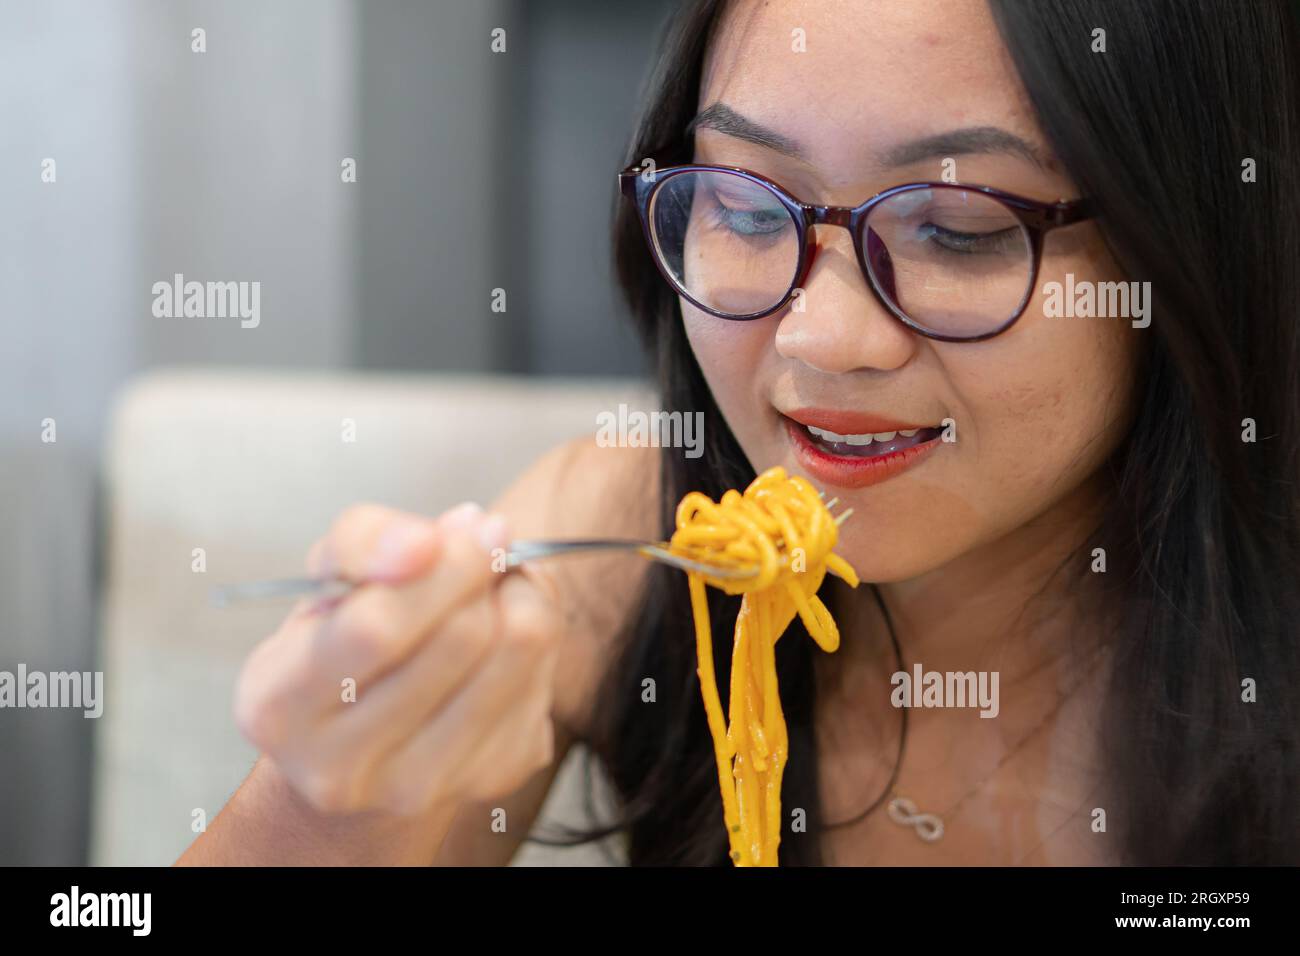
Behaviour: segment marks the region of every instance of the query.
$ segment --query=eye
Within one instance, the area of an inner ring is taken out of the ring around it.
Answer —
[[[918,241],[929,243],[949,252],[966,255],[1000,255],[1019,250],[1022,244],[1019,228],[1014,226],[988,231],[972,231],[949,228],[927,220],[918,226]]]
[[[791,225],[790,215],[784,207],[778,204],[758,204],[751,198],[729,197],[721,193],[714,193],[711,208],[714,224],[738,235],[749,237],[760,237],[773,235]]]

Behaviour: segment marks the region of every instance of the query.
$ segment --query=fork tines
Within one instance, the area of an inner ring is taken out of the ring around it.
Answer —
[[[834,515],[834,520],[837,525],[842,525],[854,512],[854,508],[850,508],[835,517]],[[833,512],[835,505],[839,503],[838,496],[825,502],[826,509]],[[819,497],[825,499],[825,492],[819,492]]]

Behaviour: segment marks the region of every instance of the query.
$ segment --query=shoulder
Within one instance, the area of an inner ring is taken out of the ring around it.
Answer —
[[[656,538],[660,511],[659,450],[654,448],[601,447],[591,435],[553,448],[522,473],[492,507],[506,517],[514,539],[610,537]],[[578,555],[532,563],[524,571],[553,597],[565,618],[555,690],[557,716],[576,740],[586,739],[594,698],[605,669],[614,654],[628,616],[639,597],[647,565],[641,556],[630,552]]]
[[[658,514],[646,506],[659,503],[655,497],[659,482],[659,449],[647,447],[602,447],[591,434],[556,446],[532,463],[504,492],[496,506],[513,514],[529,537],[550,534],[553,527],[565,531],[585,524],[602,528],[612,521],[630,535],[635,531],[655,532]]]

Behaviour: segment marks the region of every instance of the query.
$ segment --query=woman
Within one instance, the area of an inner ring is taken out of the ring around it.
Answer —
[[[1284,2],[923,0],[812,4],[695,0],[675,13],[632,147],[615,237],[619,276],[657,367],[665,409],[705,413],[705,453],[570,445],[542,459],[486,515],[467,506],[432,521],[365,506],[346,512],[310,557],[312,569],[371,581],[335,608],[300,607],[247,661],[235,704],[240,725],[266,756],[183,862],[506,862],[520,844],[568,747],[583,741],[598,755],[617,792],[630,863],[729,864],[682,575],[629,558],[536,563],[523,574],[494,574],[491,555],[512,537],[668,536],[675,502],[690,489],[717,496],[774,464],[807,476],[854,511],[837,548],[871,587],[822,589],[845,637],[836,655],[822,655],[796,623],[777,647],[789,740],[782,864],[1300,863],[1296,620],[1299,550],[1296,320],[1300,300],[1300,84],[1296,21]],[[994,707],[911,707],[902,675],[977,673],[998,690]],[[736,599],[710,594],[722,686]],[[348,677],[362,689],[355,703],[339,700]]]

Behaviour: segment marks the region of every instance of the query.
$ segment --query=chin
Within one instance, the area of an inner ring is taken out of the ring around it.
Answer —
[[[892,545],[888,542],[852,543],[841,538],[841,542],[834,551],[851,564],[863,583],[887,584],[901,582],[913,579],[940,568],[950,560],[952,556],[929,553],[917,553],[904,544]]]

